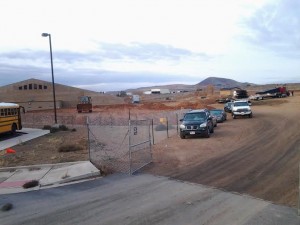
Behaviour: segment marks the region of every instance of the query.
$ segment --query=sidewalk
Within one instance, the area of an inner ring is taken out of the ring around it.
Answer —
[[[99,170],[91,163],[88,161],[81,161],[79,162],[72,162],[68,163],[52,164],[38,165],[18,167],[0,168],[0,194],[4,194],[24,192],[33,190],[37,190],[51,186],[51,187],[63,184],[74,181],[91,178],[101,175]],[[35,187],[26,189],[23,188],[23,184],[33,180],[39,181],[39,185]]]
[[[15,137],[14,137],[7,140],[1,141],[0,148],[0,150],[4,150],[8,148],[19,144],[27,141],[44,135],[50,133],[50,131],[48,130],[37,129],[31,128],[24,128],[20,131],[16,131],[22,135]]]

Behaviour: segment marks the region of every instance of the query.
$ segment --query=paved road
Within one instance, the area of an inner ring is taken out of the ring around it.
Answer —
[[[29,192],[11,195],[0,195],[0,205],[10,201],[14,206],[13,210],[6,212],[0,212],[1,225],[28,224],[32,225],[37,224],[62,224],[66,225],[83,224],[109,224],[113,225],[122,224],[152,224],[177,225],[188,224],[218,224],[222,225],[243,224],[279,224],[300,225],[300,217],[297,217],[295,209],[283,206],[274,205],[268,202],[249,197],[225,192],[196,184],[187,183],[166,178],[143,174],[134,176],[116,174],[101,179],[62,187]]]

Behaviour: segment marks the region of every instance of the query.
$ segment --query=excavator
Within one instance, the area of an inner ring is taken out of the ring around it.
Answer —
[[[92,111],[92,104],[91,97],[89,96],[80,96],[78,100],[77,109],[77,111],[78,113],[87,112],[91,113]]]

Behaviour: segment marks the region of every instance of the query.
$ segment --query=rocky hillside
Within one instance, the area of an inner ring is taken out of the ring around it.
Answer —
[[[203,87],[208,85],[212,85],[217,88],[222,88],[239,87],[245,87],[251,85],[250,83],[242,83],[231,79],[223,78],[213,77],[209,77],[197,84],[197,86],[201,86]]]

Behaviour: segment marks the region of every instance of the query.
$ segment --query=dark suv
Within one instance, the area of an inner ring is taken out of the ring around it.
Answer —
[[[215,132],[214,131],[213,119],[211,115],[210,114],[209,110],[205,109],[200,109],[202,110],[193,110],[185,114],[183,119],[179,120],[183,123],[180,124],[180,136],[183,140],[186,136],[193,136],[200,135],[209,138],[211,133]]]

